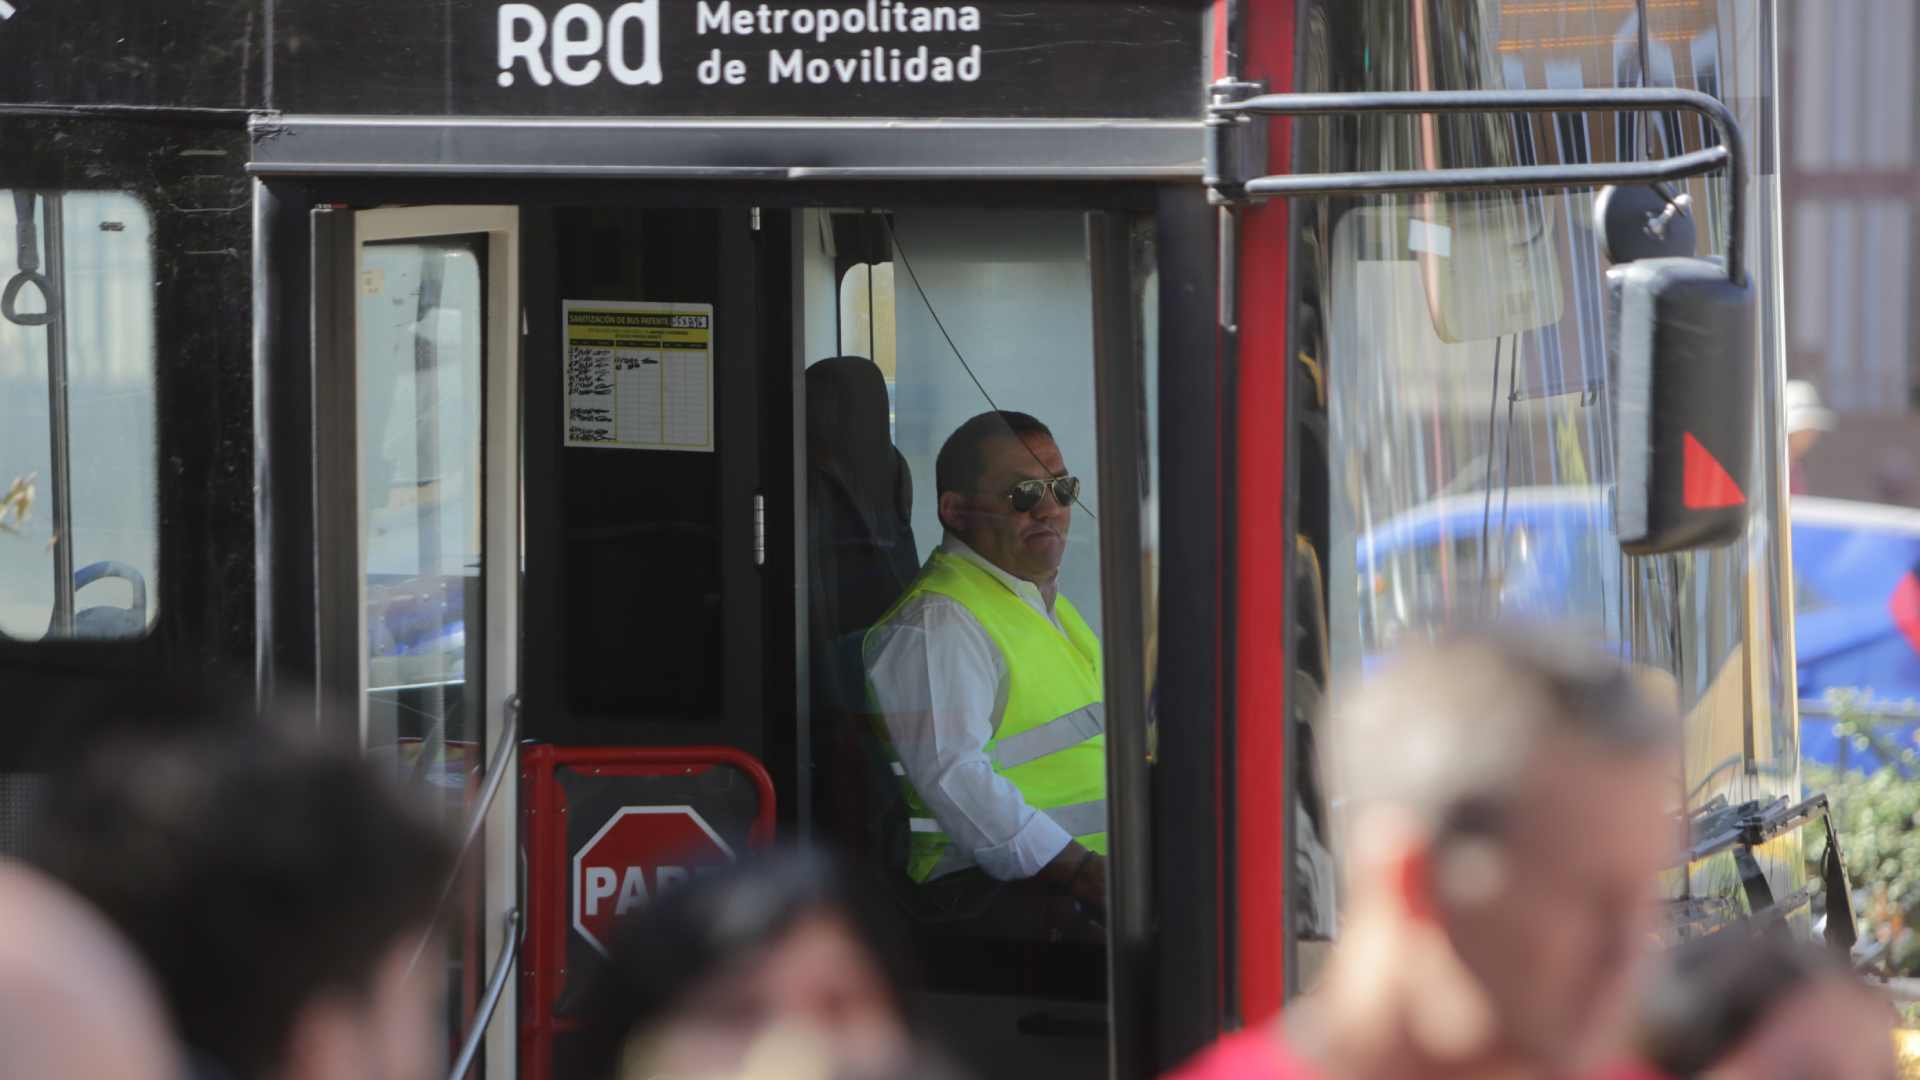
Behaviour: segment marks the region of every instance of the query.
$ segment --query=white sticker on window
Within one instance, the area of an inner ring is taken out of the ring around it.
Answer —
[[[1411,218],[1409,222],[1408,237],[1408,247],[1411,252],[1432,254],[1441,257],[1449,257],[1451,253],[1451,229],[1447,226]]]

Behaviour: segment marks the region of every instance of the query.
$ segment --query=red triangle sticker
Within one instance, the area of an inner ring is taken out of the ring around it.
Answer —
[[[1691,510],[1717,509],[1742,505],[1746,502],[1744,494],[1724,467],[1691,433],[1683,433],[1684,447],[1683,472],[1683,506]]]

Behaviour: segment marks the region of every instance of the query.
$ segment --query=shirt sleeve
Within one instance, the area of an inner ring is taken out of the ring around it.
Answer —
[[[1033,877],[1072,842],[1070,833],[1028,804],[1018,787],[995,772],[985,750],[1004,707],[1007,688],[1006,668],[991,640],[970,613],[947,597],[923,595],[911,602],[876,633],[866,652],[870,686],[894,747],[910,781],[932,811],[943,832],[988,875],[1002,881]]]

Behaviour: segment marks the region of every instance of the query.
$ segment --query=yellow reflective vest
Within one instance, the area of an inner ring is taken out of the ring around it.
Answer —
[[[985,569],[965,559],[937,550],[917,580],[879,623],[884,626],[905,605],[925,593],[939,594],[960,603],[979,623],[1002,656],[1009,678],[1004,714],[984,750],[996,773],[1011,782],[1034,809],[1046,814],[1083,845],[1103,855],[1107,850],[1105,749],[1102,667],[1099,641],[1069,599],[1058,597],[1054,606],[1060,629]],[[895,757],[893,764],[904,785],[912,829],[907,871],[913,881],[923,881],[974,864],[970,853],[956,852]]]

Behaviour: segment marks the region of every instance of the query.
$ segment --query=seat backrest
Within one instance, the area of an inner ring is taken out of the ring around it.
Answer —
[[[808,474],[813,610],[822,630],[836,637],[866,630],[899,598],[919,570],[919,558],[911,527],[912,479],[910,468],[891,440],[887,389],[880,368],[865,357],[843,356],[821,361],[806,369]]]
[[[806,371],[809,587],[813,722],[823,814],[843,842],[858,854],[886,863],[880,826],[899,791],[878,751],[867,704],[861,645],[867,630],[902,596],[919,570],[919,557],[911,526],[913,476],[891,439],[887,388],[879,367],[865,357],[843,356],[817,362]]]

